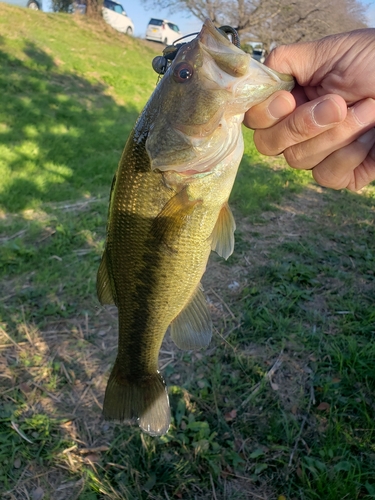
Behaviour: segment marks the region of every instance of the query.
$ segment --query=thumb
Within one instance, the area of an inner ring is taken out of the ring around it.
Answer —
[[[295,44],[285,45],[277,47],[270,53],[265,62],[267,66],[279,72],[292,75],[297,81],[299,85],[304,86],[310,85],[311,81],[315,74],[322,64],[321,58],[317,58],[317,48],[318,42],[306,42]]]
[[[292,75],[300,86],[304,87],[304,91],[309,100],[328,94],[337,94],[344,98],[347,104],[351,104],[368,97],[375,99],[375,92],[373,84],[374,78],[375,52],[375,29],[366,29],[333,35],[314,41],[280,46],[273,50],[266,61],[267,66],[279,72]]]

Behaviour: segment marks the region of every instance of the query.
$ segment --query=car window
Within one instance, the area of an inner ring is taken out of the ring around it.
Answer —
[[[122,14],[122,13],[124,10],[122,6],[114,2],[108,1],[110,0],[105,0],[104,4],[104,8],[105,7],[111,10],[120,14]]]
[[[169,28],[176,32],[179,32],[179,30],[178,26],[172,23],[168,23]]]
[[[149,22],[149,25],[161,26],[163,24],[163,20],[157,19],[152,18]]]

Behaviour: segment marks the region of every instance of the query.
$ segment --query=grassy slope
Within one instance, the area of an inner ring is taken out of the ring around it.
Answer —
[[[0,4],[0,175],[1,221],[0,225],[1,329],[0,485],[7,498],[95,499],[106,498],[169,498],[357,499],[375,498],[374,398],[375,394],[374,351],[374,208],[375,193],[371,187],[362,195],[325,191],[308,184],[309,176],[283,168],[279,161],[262,159],[253,149],[250,132],[246,131],[245,154],[232,198],[237,217],[236,252],[227,264],[214,257],[204,278],[216,329],[208,352],[181,353],[166,339],[160,362],[170,388],[174,421],[168,436],[156,440],[127,428],[103,422],[99,411],[116,344],[116,310],[99,308],[95,296],[95,276],[103,243],[109,186],[126,137],[156,81],[150,63],[154,53],[145,45],[116,33],[104,25],[69,16],[31,12]]]
[[[2,68],[0,106],[1,138],[1,169],[2,177],[0,202],[3,208],[10,211],[37,206],[40,202],[65,200],[98,191],[99,186],[108,187],[127,135],[149,95],[156,78],[151,69],[152,51],[144,46],[140,46],[132,39],[121,36],[103,24],[87,24],[86,19],[63,15],[35,13],[1,4],[0,28],[2,35],[0,53]]]

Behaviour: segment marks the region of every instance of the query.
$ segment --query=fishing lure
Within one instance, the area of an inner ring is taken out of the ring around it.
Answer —
[[[176,40],[172,45],[168,45],[163,51],[163,55],[155,57],[152,62],[152,66],[155,72],[162,76],[165,74],[173,60],[174,60],[178,52],[182,46],[186,45],[187,42],[177,43],[181,40],[195,36],[200,33],[196,32],[184,36]],[[226,25],[216,28],[225,35],[231,38],[232,43],[238,47],[240,47],[240,42],[238,33],[233,27]]]

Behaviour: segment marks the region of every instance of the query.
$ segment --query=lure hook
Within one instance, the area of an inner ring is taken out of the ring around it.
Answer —
[[[184,36],[178,39],[171,45],[166,46],[163,51],[163,55],[155,57],[152,61],[152,66],[155,72],[159,74],[159,77],[164,75],[168,69],[170,65],[175,58],[180,48],[186,44],[186,42],[176,43],[186,38],[199,34],[199,32],[195,32]],[[233,27],[226,25],[216,28],[225,36],[231,35],[231,42],[238,47],[240,47],[240,42],[238,33]]]

